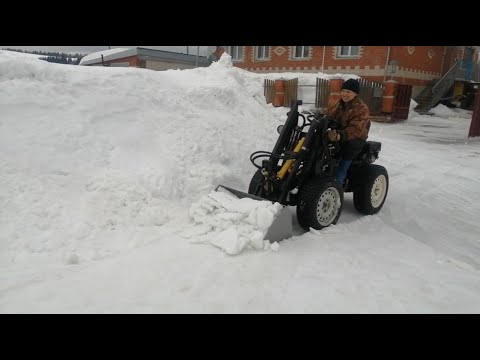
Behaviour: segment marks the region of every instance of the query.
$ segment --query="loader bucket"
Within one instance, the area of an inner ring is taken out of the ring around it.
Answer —
[[[283,206],[283,208],[278,214],[273,221],[268,229],[264,238],[264,240],[268,240],[272,243],[281,241],[282,240],[293,236],[293,227],[292,223],[293,221],[292,217],[294,217],[287,207]],[[254,200],[263,201],[270,201],[260,197],[221,185],[218,185],[215,191],[219,191],[219,188],[223,188],[233,194],[239,198],[249,198]]]

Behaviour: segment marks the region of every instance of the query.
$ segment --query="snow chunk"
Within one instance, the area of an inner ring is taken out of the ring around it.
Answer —
[[[267,250],[271,247],[264,244],[264,238],[270,226],[283,209],[281,204],[268,201],[260,201],[247,198],[240,199],[228,192],[218,191],[213,191],[190,206],[189,214],[195,223],[194,229],[189,229],[182,234],[185,238],[194,233],[202,233],[205,241],[221,249],[230,255],[234,255],[238,254],[247,248],[257,250]],[[199,231],[194,231],[197,226]],[[274,246],[273,249],[279,248]]]

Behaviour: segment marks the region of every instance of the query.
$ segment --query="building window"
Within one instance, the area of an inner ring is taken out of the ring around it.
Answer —
[[[296,59],[305,59],[309,58],[310,47],[308,46],[297,46],[293,47],[293,58]]]
[[[243,46],[226,46],[226,51],[231,57],[233,61],[236,61],[243,60]]]
[[[255,60],[267,60],[269,57],[269,46],[257,46],[255,50]]]
[[[337,48],[337,56],[340,57],[355,57],[359,56],[359,46],[340,46],[338,47]]]

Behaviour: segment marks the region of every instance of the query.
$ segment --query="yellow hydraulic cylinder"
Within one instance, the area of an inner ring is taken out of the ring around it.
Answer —
[[[290,169],[293,164],[294,160],[295,159],[289,159],[283,164],[281,168],[277,173],[277,178],[279,179],[283,179],[288,170]],[[293,151],[296,153],[298,153],[302,147],[305,139],[305,137],[302,137],[297,144]]]

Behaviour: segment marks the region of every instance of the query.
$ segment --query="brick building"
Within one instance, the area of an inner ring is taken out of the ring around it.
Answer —
[[[413,99],[420,94],[425,88],[434,84],[444,76],[454,65],[464,70],[461,77],[454,79],[461,82],[480,81],[480,47],[472,46],[223,46],[224,50],[232,56],[233,65],[254,72],[321,72],[327,74],[354,74],[371,81],[382,82],[389,80],[394,80],[401,84],[413,85],[412,95]],[[463,61],[459,66],[458,61]]]
[[[133,49],[119,48],[92,53],[86,56],[81,60],[80,65],[89,66],[131,67],[143,68],[153,70],[184,69],[188,69],[198,67],[206,67],[211,63],[206,57],[159,50],[138,47]]]

